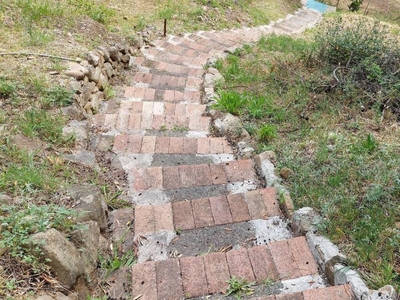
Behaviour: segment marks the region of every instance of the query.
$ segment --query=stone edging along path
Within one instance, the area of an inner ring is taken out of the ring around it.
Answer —
[[[134,233],[129,242],[137,247],[137,262],[132,268],[131,296],[135,299],[203,299],[207,295],[212,295],[208,299],[219,299],[229,286],[227,280],[232,277],[242,278],[255,283],[252,299],[362,299],[380,299],[364,297],[370,292],[355,271],[341,272],[343,258],[336,247],[328,240],[313,233],[312,223],[316,216],[309,207],[294,213],[289,194],[280,184],[274,173],[274,154],[266,152],[251,159],[235,159],[234,150],[224,137],[210,137],[212,118],[207,115],[207,101],[214,93],[212,85],[204,86],[204,80],[208,75],[203,67],[211,60],[268,34],[290,34],[299,33],[319,22],[323,16],[317,12],[304,8],[281,20],[266,26],[194,33],[180,37],[172,36],[155,42],[155,47],[143,50],[144,56],[135,58],[136,70],[132,84],[125,89],[124,96],[119,102],[110,102],[103,112],[92,118],[92,129],[100,134],[114,137],[112,150],[128,177],[128,194],[134,207]],[[292,219],[293,230],[289,230],[287,218]],[[256,171],[265,179],[266,187],[261,182]],[[285,199],[281,206],[278,200],[279,194]],[[120,299],[118,294],[110,299]]]

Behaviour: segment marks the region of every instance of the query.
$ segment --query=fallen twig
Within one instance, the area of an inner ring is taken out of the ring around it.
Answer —
[[[79,62],[81,60],[79,59],[73,59],[65,57],[57,56],[46,54],[35,53],[23,52],[2,52],[1,54],[0,52],[0,56],[4,56],[8,55],[13,56],[37,56],[41,57],[57,59],[71,61],[75,62]]]

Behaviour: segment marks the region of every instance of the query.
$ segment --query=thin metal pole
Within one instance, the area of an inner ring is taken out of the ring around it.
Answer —
[[[167,33],[167,19],[164,19],[164,37],[166,37]]]

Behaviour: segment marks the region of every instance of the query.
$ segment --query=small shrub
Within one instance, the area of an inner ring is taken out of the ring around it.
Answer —
[[[67,89],[60,86],[56,86],[50,88],[45,91],[45,95],[43,96],[41,100],[45,107],[49,108],[54,106],[57,107],[62,107],[67,106],[72,104],[73,94],[74,96],[73,92]]]
[[[15,84],[12,82],[8,80],[1,77],[0,78],[0,97],[3,98],[3,97],[6,98],[13,96],[15,93],[17,88]]]
[[[18,122],[19,127],[23,134],[29,137],[38,137],[43,140],[51,143],[57,145],[68,144],[73,141],[73,136],[63,136],[62,130],[64,123],[63,116],[61,115],[52,114],[44,110],[32,108],[25,112],[23,119]]]
[[[240,111],[246,101],[243,95],[233,91],[221,91],[219,95],[219,99],[217,100],[217,104],[213,107],[220,109],[225,110],[230,113],[233,114],[237,115]]]
[[[30,236],[36,233],[45,231],[52,228],[65,232],[69,232],[76,228],[74,217],[76,213],[64,207],[54,205],[50,204],[45,206],[39,206],[26,204],[22,206],[0,206],[0,244],[1,248],[7,248],[9,253],[14,257],[19,259],[31,265],[35,268],[46,268],[29,252],[36,250],[29,247],[31,240]]]
[[[228,295],[234,294],[235,298],[237,299],[241,299],[242,295],[249,296],[253,294],[255,290],[251,287],[255,285],[255,282],[247,282],[246,279],[242,278],[237,278],[233,275],[227,282],[229,285],[227,292],[226,291],[225,296],[230,296]]]
[[[352,0],[350,4],[348,6],[349,10],[353,12],[357,12],[360,8],[361,4],[362,6],[363,0]]]
[[[261,141],[263,141],[267,142],[277,137],[277,127],[271,124],[264,124],[258,131],[258,139]]]

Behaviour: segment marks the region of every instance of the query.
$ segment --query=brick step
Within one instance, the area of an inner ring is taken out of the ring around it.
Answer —
[[[181,231],[234,223],[260,219],[267,219],[273,216],[283,216],[279,208],[276,192],[274,188],[268,188],[264,189],[259,189],[242,193],[184,201],[154,205],[137,205],[135,208],[135,221],[136,219],[135,232],[135,236],[151,234],[159,230]]]
[[[116,114],[103,114],[94,116],[92,120],[92,125],[102,131],[115,130],[122,133],[131,132],[137,132],[143,130],[160,130],[178,128],[188,131],[196,131],[206,133],[208,134],[211,123],[211,117],[194,116],[158,115],[139,113],[127,113],[123,112]]]
[[[135,85],[136,86],[142,89],[144,84],[148,88],[154,89],[173,90],[177,90],[181,91],[188,90],[200,90],[202,82],[202,78],[194,77],[189,77],[185,75],[176,75],[160,72],[155,73],[149,72],[150,73],[137,72],[134,78],[134,86],[126,88],[124,96],[137,98],[137,94],[140,93],[135,89]]]
[[[261,284],[266,280],[274,281],[282,281],[282,286],[285,286],[284,281],[305,277],[309,282],[308,288],[313,288],[312,278],[318,282],[322,281],[318,275],[318,268],[304,236],[271,243],[250,248],[243,248],[226,252],[217,252],[200,256],[185,257],[156,261],[148,261],[134,265],[132,269],[132,281],[133,297],[142,295],[142,299],[184,299],[219,293],[225,293],[228,287],[227,281],[232,277],[243,278],[250,282]]]
[[[253,181],[257,180],[252,159],[233,161],[217,164],[182,165],[178,166],[136,168],[131,170],[128,175],[130,179],[130,186],[132,191],[139,192],[155,189],[174,190],[184,188],[208,186],[247,181]]]
[[[199,56],[183,56],[176,54],[169,53],[159,49],[155,48],[151,48],[145,50],[143,54],[146,58],[163,62],[169,63],[186,66],[190,67],[199,68],[203,67],[206,63],[210,55],[205,53]]]
[[[254,170],[252,160],[236,160],[220,163],[193,164],[174,166],[165,166],[142,168],[134,168],[127,172],[129,183],[129,193],[132,203],[139,204],[154,204],[187,200],[225,195],[229,193],[237,193],[257,189],[259,182]]]
[[[148,116],[152,115],[155,116],[184,116],[188,117],[199,116],[203,116],[206,112],[206,105],[195,103],[177,103],[171,102],[149,101],[140,101],[120,100],[119,104],[113,106],[118,106],[117,110],[115,107],[110,107],[110,110],[106,113],[114,113],[119,112],[123,114],[142,114]]]
[[[201,103],[201,92],[194,88],[190,89],[172,89],[167,86],[149,87],[135,86],[125,88],[124,97],[129,99],[129,101],[159,101],[172,102]]]
[[[162,75],[169,74],[181,76],[197,78],[201,78],[204,76],[205,72],[203,68],[190,68],[186,66],[170,63],[154,60],[143,58],[134,62],[139,67],[139,71],[133,79],[137,82],[142,82],[140,77],[146,77],[143,74],[149,73]],[[166,41],[162,41],[163,43]]]
[[[222,154],[233,154],[232,148],[228,143],[225,137],[204,137],[200,138],[180,137],[151,136],[133,135],[122,134],[124,135],[116,135],[114,140],[113,151],[117,153],[153,154],[189,154],[193,155]]]

